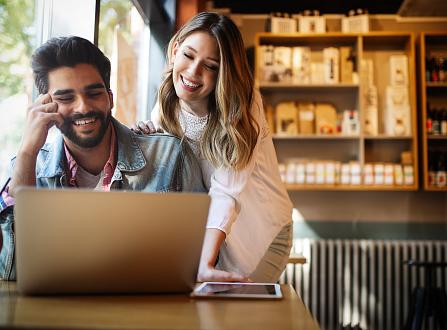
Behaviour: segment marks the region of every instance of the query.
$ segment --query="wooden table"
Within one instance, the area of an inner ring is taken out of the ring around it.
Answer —
[[[14,282],[0,282],[0,328],[7,329],[37,329],[164,329],[267,329],[271,330],[288,329],[319,329],[319,327],[291,286],[285,285],[281,286],[284,299],[278,301],[270,300],[202,299],[193,299],[185,295],[147,295],[73,296],[27,297],[21,296],[17,293]]]

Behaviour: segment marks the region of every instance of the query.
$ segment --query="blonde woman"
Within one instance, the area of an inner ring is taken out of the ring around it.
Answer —
[[[152,122],[140,122],[132,129],[148,134],[160,130],[185,138],[200,161],[202,172],[211,197],[211,202],[198,276],[198,281],[239,281],[276,282],[286,266],[292,243],[292,205],[278,173],[278,164],[272,140],[264,116],[262,101],[259,93],[254,90],[253,78],[250,72],[241,35],[237,27],[231,19],[218,14],[204,12],[195,16],[178,31],[171,40],[168,49],[168,70],[159,90],[158,101],[151,115]]]

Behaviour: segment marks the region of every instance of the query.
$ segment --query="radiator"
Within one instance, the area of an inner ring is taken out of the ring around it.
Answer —
[[[279,282],[292,284],[322,328],[327,330],[345,328],[391,330],[402,329],[408,314],[412,290],[417,286],[424,286],[425,275],[423,270],[405,265],[403,261],[410,259],[429,261],[447,261],[447,241],[409,241],[405,240],[395,241],[363,240],[319,240],[299,239],[294,242],[294,252],[303,254],[307,259],[307,263],[303,265],[288,264]],[[447,288],[447,270],[438,268],[436,275],[437,287]]]

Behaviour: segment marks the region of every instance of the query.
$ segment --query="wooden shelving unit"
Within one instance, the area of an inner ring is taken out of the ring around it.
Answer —
[[[284,162],[291,158],[344,162],[357,161],[362,167],[367,163],[400,163],[400,154],[405,151],[411,151],[413,158],[414,183],[407,185],[365,185],[285,184],[288,190],[366,191],[371,190],[400,190],[405,191],[418,189],[418,152],[416,116],[415,37],[413,33],[397,32],[348,33],[302,34],[298,33],[286,34],[263,33],[255,35],[256,62],[255,67],[255,83],[262,93],[265,103],[274,106],[281,101],[310,102],[328,102],[334,104],[337,110],[354,109],[359,110],[360,134],[355,136],[333,135],[299,135],[287,136],[272,134],[279,161]],[[364,134],[364,111],[361,100],[363,89],[361,78],[358,83],[318,84],[300,84],[260,81],[261,74],[259,61],[261,45],[284,46],[294,47],[296,46],[311,47],[312,56],[327,47],[339,47],[348,46],[355,50],[357,71],[360,75],[360,60],[366,58],[374,60],[374,74],[379,96],[379,136],[369,136]],[[411,135],[393,136],[383,134],[383,125],[381,124],[383,103],[389,72],[388,66],[389,56],[403,54],[408,55],[408,93],[410,98],[411,118]]]
[[[440,150],[444,150],[447,154],[447,135],[429,135],[427,128],[427,123],[429,106],[435,108],[442,107],[447,110],[447,81],[441,82],[427,81],[427,70],[426,59],[431,57],[435,52],[444,52],[447,59],[447,31],[439,31],[437,32],[424,32],[420,34],[420,52],[419,56],[420,64],[420,95],[421,125],[422,165],[423,173],[422,178],[424,190],[431,191],[438,191],[447,192],[447,186],[441,187],[437,186],[429,181],[429,173],[431,170],[431,166],[429,157],[431,153]],[[436,167],[436,164],[431,165]]]

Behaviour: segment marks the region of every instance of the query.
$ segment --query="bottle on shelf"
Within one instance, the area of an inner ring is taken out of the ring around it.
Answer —
[[[440,112],[440,118],[441,116],[440,125],[440,134],[443,135],[447,135],[447,108],[443,109]]]
[[[439,154],[438,165],[437,163],[436,182],[436,186],[439,187],[446,187],[447,185],[447,162],[446,164],[447,158],[447,152],[443,152]]]
[[[426,58],[425,61],[426,68],[425,69],[425,78],[427,82],[430,82],[431,80],[432,64],[430,59],[428,58]]]
[[[433,56],[430,60],[430,64],[431,72],[430,81],[433,82],[437,82],[439,81],[437,61],[436,60]]]
[[[426,128],[428,136],[433,134],[433,112],[430,107],[431,106],[427,105],[427,111]]]
[[[431,186],[435,186],[436,184],[437,163],[437,153],[431,150],[430,152],[429,150],[428,161],[428,185]]]
[[[440,133],[440,124],[439,115],[440,111],[437,109],[432,109],[432,134],[435,135],[439,135]]]

